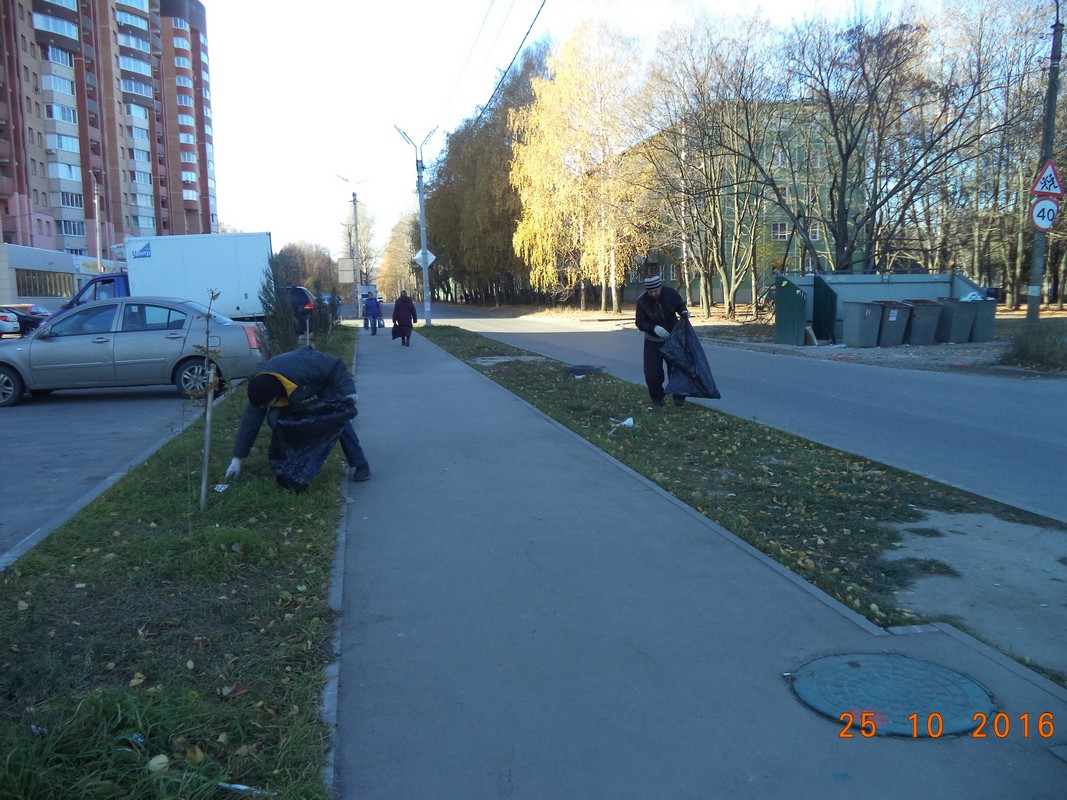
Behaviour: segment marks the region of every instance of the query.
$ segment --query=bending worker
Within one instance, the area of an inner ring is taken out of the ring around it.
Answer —
[[[304,347],[273,357],[265,363],[262,370],[247,381],[248,405],[242,418],[234,444],[232,460],[225,474],[227,479],[237,478],[240,473],[242,460],[248,456],[265,418],[272,427],[283,407],[300,404],[316,398],[324,400],[357,399],[354,379],[342,360],[338,357],[326,355],[310,347]],[[341,434],[340,444],[349,468],[349,479],[358,482],[370,480],[370,468],[350,420]]]
[[[643,361],[643,371],[651,401],[658,406],[664,405],[664,360],[661,352],[663,345],[670,337],[671,332],[680,318],[688,317],[689,313],[679,293],[670,287],[663,286],[659,274],[645,278],[645,292],[640,295],[636,303],[636,327],[644,332]],[[676,406],[684,405],[686,397],[676,394],[673,399]]]

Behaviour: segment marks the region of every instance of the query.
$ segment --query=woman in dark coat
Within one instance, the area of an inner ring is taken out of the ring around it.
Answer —
[[[393,307],[392,318],[395,327],[393,338],[401,337],[403,346],[410,346],[410,338],[414,324],[418,321],[414,302],[407,294],[406,290],[402,290]]]

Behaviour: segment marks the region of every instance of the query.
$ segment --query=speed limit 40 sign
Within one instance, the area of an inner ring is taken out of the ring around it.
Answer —
[[[1031,211],[1031,223],[1037,230],[1044,231],[1050,230],[1057,216],[1059,208],[1058,204],[1055,200],[1044,198],[1034,202]]]

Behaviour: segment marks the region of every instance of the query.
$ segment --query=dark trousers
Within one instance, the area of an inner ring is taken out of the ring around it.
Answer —
[[[662,401],[665,395],[664,386],[665,377],[669,377],[671,368],[669,364],[666,365],[666,374],[664,368],[665,362],[661,353],[664,342],[645,339],[643,353],[643,371],[650,398],[655,401]]]

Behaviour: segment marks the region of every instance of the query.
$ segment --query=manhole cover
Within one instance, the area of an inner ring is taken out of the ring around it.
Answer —
[[[817,659],[801,667],[790,676],[793,688],[800,700],[815,710],[841,723],[843,732],[850,727],[853,735],[891,735],[917,738],[966,733],[976,730],[984,714],[987,719],[995,709],[990,693],[979,683],[957,671],[937,664],[895,654],[842,654]]]

